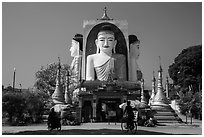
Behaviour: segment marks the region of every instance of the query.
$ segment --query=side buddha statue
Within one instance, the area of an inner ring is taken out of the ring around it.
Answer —
[[[80,78],[80,70],[81,66],[82,52],[83,39],[83,35],[79,34],[76,34],[72,40],[72,44],[70,48],[71,56],[72,58],[73,56],[73,59],[70,67],[72,75],[74,75],[74,76],[78,81]]]
[[[73,96],[73,97],[77,96],[79,90],[78,89],[80,82],[81,73],[80,73],[82,59],[82,55],[83,39],[83,35],[81,34],[76,34],[72,40],[72,44],[70,48],[71,56],[72,58],[73,56],[73,59],[70,67],[71,73],[71,80],[70,78],[72,84],[69,85],[69,90]]]
[[[130,76],[129,80],[133,82],[135,82],[139,80],[139,81],[141,80],[143,76],[142,77],[142,73],[137,62],[137,61],[139,58],[140,54],[139,50],[140,42],[137,37],[138,36],[133,35],[129,35],[128,37],[129,39],[130,55],[129,53],[130,57]]]
[[[125,55],[115,53],[115,49],[117,42],[113,28],[109,25],[103,25],[99,30],[95,42],[97,49],[96,53],[87,56],[86,71],[86,80],[89,81],[97,80],[102,81],[107,81],[110,77],[114,80],[122,81],[126,81],[127,79],[127,74],[126,59]]]

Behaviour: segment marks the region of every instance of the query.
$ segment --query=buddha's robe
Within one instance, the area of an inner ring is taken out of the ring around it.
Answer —
[[[73,82],[69,87],[70,90],[72,91],[76,88],[78,87],[80,79],[80,77],[81,73],[80,75],[81,64],[82,56],[80,55],[76,56],[75,56],[71,64],[70,68],[72,77],[71,76],[71,81],[73,81]]]
[[[114,54],[108,59],[107,60],[107,61],[99,66],[95,66],[94,69],[94,74],[96,74],[96,79],[100,80],[101,81],[107,81],[109,76],[111,75],[111,76],[113,80],[126,81],[127,79],[127,67],[126,67],[127,65],[125,56],[121,54]]]
[[[96,72],[97,79],[101,81],[107,81],[108,79],[109,74],[112,73],[113,75],[114,71],[113,73],[114,67],[114,60],[115,59],[111,58],[109,60],[104,63],[104,64],[100,66],[94,67]]]

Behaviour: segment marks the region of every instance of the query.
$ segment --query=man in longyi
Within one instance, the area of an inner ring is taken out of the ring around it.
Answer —
[[[126,65],[126,59],[124,55],[115,53],[115,47],[117,43],[117,41],[115,38],[115,36],[113,28],[109,25],[106,25],[102,26],[98,33],[95,43],[97,47],[97,49],[96,53],[91,55],[87,56],[86,77],[86,80],[94,80],[107,81],[110,76],[114,80],[124,81],[127,80]]]

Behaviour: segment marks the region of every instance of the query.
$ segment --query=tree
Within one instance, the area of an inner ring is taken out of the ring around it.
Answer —
[[[180,98],[181,98],[179,103],[181,109],[181,113],[185,114],[187,112],[191,112],[192,115],[196,118],[202,114],[202,88],[202,46],[200,45],[196,45],[198,46],[193,46],[183,50],[175,59],[173,64],[169,66],[169,75],[172,80],[173,80],[174,84],[174,86],[178,87],[179,91]]]
[[[56,84],[56,79],[58,63],[56,64],[57,63],[52,63],[50,64],[45,67],[42,66],[40,70],[35,73],[36,78],[36,82],[35,82],[34,86],[36,89],[46,93],[49,95],[52,95],[53,91],[54,92]],[[61,80],[63,91],[64,91],[65,86],[65,82],[66,72],[69,71],[70,66],[68,65],[63,64],[61,68]]]
[[[24,96],[26,103],[26,112],[25,112],[33,123],[40,122],[41,118],[42,120],[42,116],[44,113],[45,109],[45,105],[47,96],[44,92],[34,91],[26,91],[28,92],[24,92],[23,96]]]
[[[172,85],[174,84],[169,84],[169,88],[168,86],[169,90],[169,96],[170,100],[179,99],[179,89],[180,91],[179,87]]]
[[[175,59],[173,64],[169,66],[169,75],[171,79],[172,79],[175,85],[179,85],[181,87],[187,88],[185,87],[191,88],[193,92],[197,92],[201,90],[202,80],[202,49],[201,45],[196,45],[198,46],[193,46],[183,50]]]

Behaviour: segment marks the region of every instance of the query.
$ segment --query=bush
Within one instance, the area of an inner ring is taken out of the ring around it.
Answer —
[[[185,114],[190,112],[193,115],[191,116],[197,119],[202,119],[202,94],[199,92],[194,93],[196,94],[191,94],[193,93],[189,91],[187,92],[182,96],[180,101],[179,103],[180,109],[182,114],[187,115]]]
[[[41,122],[43,113],[44,113],[44,108],[45,104],[44,101],[43,96],[41,93],[35,92],[26,91],[24,92],[13,92],[9,91],[5,93],[4,93],[2,97],[2,110],[4,114],[4,116],[7,116],[8,118],[8,122],[12,125],[18,125],[21,123],[27,123],[31,122],[32,123]]]
[[[11,122],[12,123],[14,119],[17,123],[17,121],[21,121],[23,118],[23,114],[25,110],[26,106],[25,99],[21,94],[22,93],[15,93],[7,92],[7,93],[3,95],[2,100],[2,111],[7,113],[9,118],[9,122]]]

